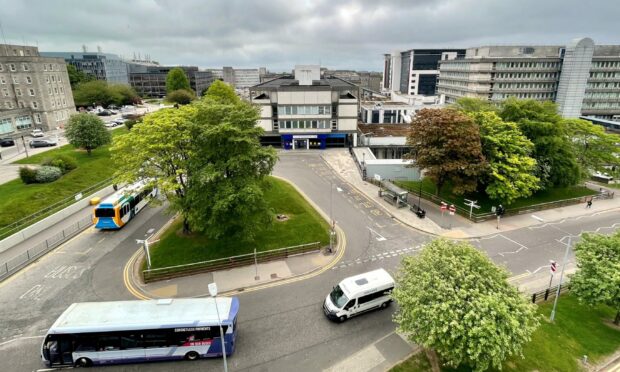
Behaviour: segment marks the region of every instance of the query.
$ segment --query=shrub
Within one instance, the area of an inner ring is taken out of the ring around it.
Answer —
[[[77,161],[73,158],[69,156],[65,155],[58,155],[53,158],[45,160],[42,164],[48,166],[60,168],[63,174],[67,173],[73,169],[77,168]]]
[[[195,100],[195,95],[193,91],[182,89],[172,91],[166,95],[166,99],[168,102],[172,103],[185,104],[189,104],[194,98]]]
[[[37,170],[33,168],[27,166],[23,166],[19,168],[19,175],[21,179],[25,184],[29,184],[36,183],[36,178]]]
[[[56,180],[62,176],[62,172],[60,168],[52,166],[41,166],[36,172],[36,177],[35,175],[36,182],[41,183],[48,183],[52,182]]]
[[[126,121],[125,120],[124,124],[128,130],[131,130],[136,123],[137,125],[138,121],[136,120],[130,119]]]

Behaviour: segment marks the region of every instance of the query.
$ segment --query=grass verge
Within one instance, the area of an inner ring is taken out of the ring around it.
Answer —
[[[0,185],[0,228],[1,228],[71,196],[112,176],[114,169],[111,163],[109,145],[92,151],[91,157],[84,151],[75,149],[72,145],[65,145],[59,148],[34,155],[28,158],[18,160],[13,164],[41,164],[44,160],[61,154],[74,158],[78,164],[77,168],[64,175],[59,179],[53,182],[44,184],[24,184],[19,178]],[[125,128],[120,128],[111,132],[113,136],[123,135],[128,132]]]
[[[159,242],[152,246],[151,254],[152,268],[158,268],[204,261],[250,253],[256,248],[258,252],[315,242],[319,242],[323,245],[329,244],[328,224],[304,199],[291,185],[284,181],[271,177],[266,180],[265,195],[267,202],[276,214],[285,214],[290,218],[283,222],[274,221],[272,225],[259,233],[254,241],[246,243],[242,243],[234,239],[211,240],[202,235],[196,234],[186,236],[181,233],[181,220],[175,221],[162,236]]]
[[[611,324],[616,311],[607,306],[590,307],[579,303],[575,297],[568,295],[560,298],[554,324],[548,322],[553,303],[547,303],[540,306],[538,312],[542,319],[540,327],[534,332],[531,342],[526,345],[523,352],[524,358],[512,358],[506,361],[503,365],[502,371],[556,371],[560,372],[582,371],[583,367],[580,360],[586,354],[590,364],[600,363],[606,356],[611,354],[620,347],[620,329]],[[421,352],[391,369],[392,372],[403,372],[428,371],[430,366],[425,354]],[[441,371],[471,371],[464,366],[456,369],[442,367]]]
[[[563,188],[555,188],[538,192],[527,198],[521,198],[516,200],[506,207],[511,209],[525,207],[533,205],[597,194],[596,192],[583,186],[574,186]],[[482,207],[473,213],[478,214],[491,212],[491,207],[500,204],[499,202],[488,198],[486,194],[482,193],[472,193],[465,195],[456,195],[450,192],[451,185],[446,184],[439,196],[449,204],[453,204],[459,206],[464,207],[464,199],[475,200]],[[417,195],[419,191],[420,181],[394,181],[395,184],[407,190],[413,195]],[[435,195],[436,186],[429,178],[422,179],[422,191],[431,194]]]

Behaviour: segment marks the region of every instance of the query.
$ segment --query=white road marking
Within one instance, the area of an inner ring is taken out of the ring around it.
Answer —
[[[19,297],[19,299],[31,299],[37,301],[39,300],[42,294],[44,286],[37,284],[28,290]]]
[[[387,239],[377,232],[375,231],[371,228],[367,226],[367,229],[369,229],[371,233],[375,234],[376,235],[375,239],[378,241],[383,241],[387,240]]]
[[[16,337],[10,340],[0,343],[0,347],[4,346],[5,345],[19,340],[28,339],[41,338],[45,337],[45,335],[42,335],[38,336],[34,336],[20,337]]]

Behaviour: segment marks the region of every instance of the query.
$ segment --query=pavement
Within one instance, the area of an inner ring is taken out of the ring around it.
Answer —
[[[422,208],[427,211],[427,218],[421,219],[406,208],[397,208],[388,203],[378,196],[378,187],[362,179],[354,160],[350,155],[347,149],[332,149],[323,152],[322,156],[326,163],[345,181],[382,207],[387,213],[406,225],[419,231],[448,238],[461,239],[478,238],[509,231],[540,225],[540,221],[532,218],[532,213],[544,221],[561,221],[568,218],[577,218],[620,208],[620,198],[601,200],[595,200],[591,208],[586,208],[585,203],[514,216],[502,217],[499,230],[497,226],[497,221],[493,220],[477,223],[472,223],[465,218],[458,215],[451,216],[447,214],[442,217],[439,206],[422,199]]]

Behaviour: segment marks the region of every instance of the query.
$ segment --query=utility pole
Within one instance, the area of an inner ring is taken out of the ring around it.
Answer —
[[[27,159],[29,156],[26,144],[25,145],[25,140],[23,134],[21,137],[23,145],[25,150],[26,156]]]

